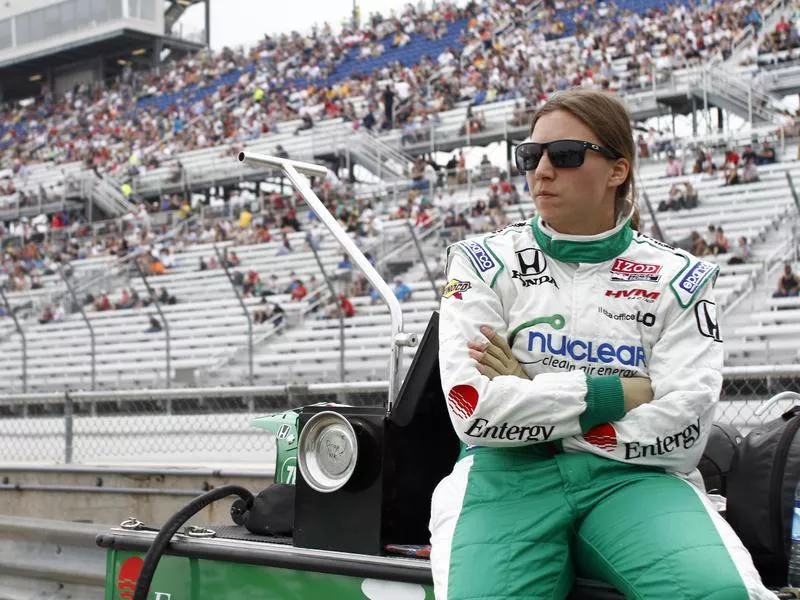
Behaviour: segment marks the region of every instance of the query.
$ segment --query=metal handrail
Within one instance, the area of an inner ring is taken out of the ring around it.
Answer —
[[[91,389],[96,390],[96,343],[94,331],[90,321],[87,316],[82,304],[77,297],[74,289],[69,281],[62,264],[58,271],[68,290],[74,302],[81,314],[90,334],[91,360]]]
[[[414,244],[413,240],[407,240],[387,253],[382,257],[376,261],[376,265],[383,266],[396,255],[401,254],[410,248]],[[443,221],[442,216],[438,215],[433,218],[430,226],[419,238],[420,241],[425,241],[431,236],[443,228]],[[405,221],[410,224],[408,220]]]
[[[252,386],[254,383],[254,367],[253,344],[253,331],[252,316],[248,310],[240,292],[234,281],[224,255],[220,250],[216,242],[213,247],[218,259],[219,264],[223,267],[225,273],[230,283],[234,293],[247,320],[248,326],[248,358],[249,370],[248,381]]]
[[[402,355],[402,347],[412,347],[417,345],[417,335],[403,332],[403,316],[399,301],[388,285],[337,221],[331,214],[312,189],[307,179],[299,174],[323,177],[327,174],[327,169],[310,163],[257,154],[244,151],[237,156],[240,162],[252,162],[281,169],[354,262],[360,267],[365,276],[389,307],[392,331],[389,371],[389,385],[387,405],[387,412],[391,411],[396,395],[400,388],[400,378]]]
[[[739,292],[739,295],[724,307],[724,315],[732,313],[733,309],[742,303],[756,288],[759,280],[766,281],[769,276],[783,261],[787,255],[787,253],[791,253],[795,240],[789,239],[778,247],[765,258],[758,273],[753,275],[747,283],[746,287]]]
[[[22,344],[22,369],[23,393],[27,393],[27,341],[25,333],[19,322],[19,321],[10,304],[4,290],[0,286],[0,297],[2,300],[8,314],[13,320],[15,327],[21,338]]]
[[[344,317],[342,307],[333,285],[327,273],[323,263],[316,248],[313,243],[309,240],[309,246],[311,249],[327,287],[331,298],[334,302],[337,308],[337,313],[339,324],[339,363],[338,367],[339,375],[339,381],[344,381],[345,377],[345,347],[344,324]]]
[[[428,265],[418,237],[415,228],[410,221],[407,221],[407,227],[425,271],[432,288],[435,299],[439,295],[439,291],[436,285],[435,280]]]
[[[172,374],[171,363],[171,337],[169,324],[153,289],[138,260],[138,255],[136,260],[134,261],[134,265],[150,296],[153,305],[161,318],[164,325],[166,358],[166,385],[168,389],[171,387]]]
[[[332,382],[297,385],[290,383],[280,385],[182,388],[168,390],[163,388],[104,391],[71,391],[70,395],[73,402],[86,403],[103,400],[120,402],[150,400],[171,400],[187,398],[215,398],[283,397],[290,393],[304,393],[310,396],[318,395],[322,396],[339,393],[343,394],[384,393],[389,390],[389,380],[348,382]],[[800,377],[800,364],[786,364],[782,365],[761,365],[725,366],[720,370],[723,378],[729,380],[737,380],[758,377]],[[48,404],[63,402],[65,398],[65,392],[40,392],[36,393],[0,395],[0,406],[29,403]]]
[[[785,172],[786,177],[794,202],[795,206],[798,210],[798,214],[800,214],[800,198],[797,192],[792,178],[788,169]]]

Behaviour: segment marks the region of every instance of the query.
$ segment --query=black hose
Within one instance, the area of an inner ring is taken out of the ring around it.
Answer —
[[[197,513],[213,502],[231,495],[237,495],[247,503],[248,507],[252,504],[253,496],[251,492],[243,487],[235,485],[227,485],[210,491],[194,499],[171,517],[160,530],[145,556],[142,567],[133,596],[133,600],[146,600],[152,580],[161,557],[178,529]]]

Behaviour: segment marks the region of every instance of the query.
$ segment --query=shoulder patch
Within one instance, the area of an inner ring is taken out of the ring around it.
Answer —
[[[489,253],[486,247],[476,240],[465,240],[458,243],[466,252],[479,272],[486,273],[497,266],[496,262]]]
[[[457,248],[469,261],[475,271],[476,275],[486,283],[493,287],[499,273],[504,270],[504,264],[493,250],[489,247],[487,238],[480,238],[460,241],[454,244],[448,248],[448,269],[449,267],[450,248]]]
[[[671,287],[679,303],[682,308],[687,308],[692,302],[697,293],[698,293],[710,279],[714,285],[720,268],[717,265],[692,257],[687,266],[676,275],[671,282]]]

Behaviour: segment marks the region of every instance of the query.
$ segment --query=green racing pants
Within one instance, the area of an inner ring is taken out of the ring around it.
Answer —
[[[509,449],[482,447],[464,450],[452,473],[440,482],[433,495],[431,521],[431,560],[436,600],[507,599],[560,600],[568,596],[576,575],[609,583],[631,600],[773,600],[777,597],[764,587],[747,551],[705,494],[683,479],[663,472],[582,453],[550,453],[544,445]]]

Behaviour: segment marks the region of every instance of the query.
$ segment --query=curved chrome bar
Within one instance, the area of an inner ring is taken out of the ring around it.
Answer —
[[[403,316],[400,303],[389,286],[313,191],[307,179],[299,174],[324,177],[328,172],[325,167],[305,162],[242,151],[238,155],[239,162],[253,162],[273,166],[282,170],[312,209],[367,278],[389,307],[391,320],[392,340],[390,351],[389,380],[387,411],[391,411],[392,406],[400,389],[400,375],[403,346],[416,345],[416,336],[403,333]]]

